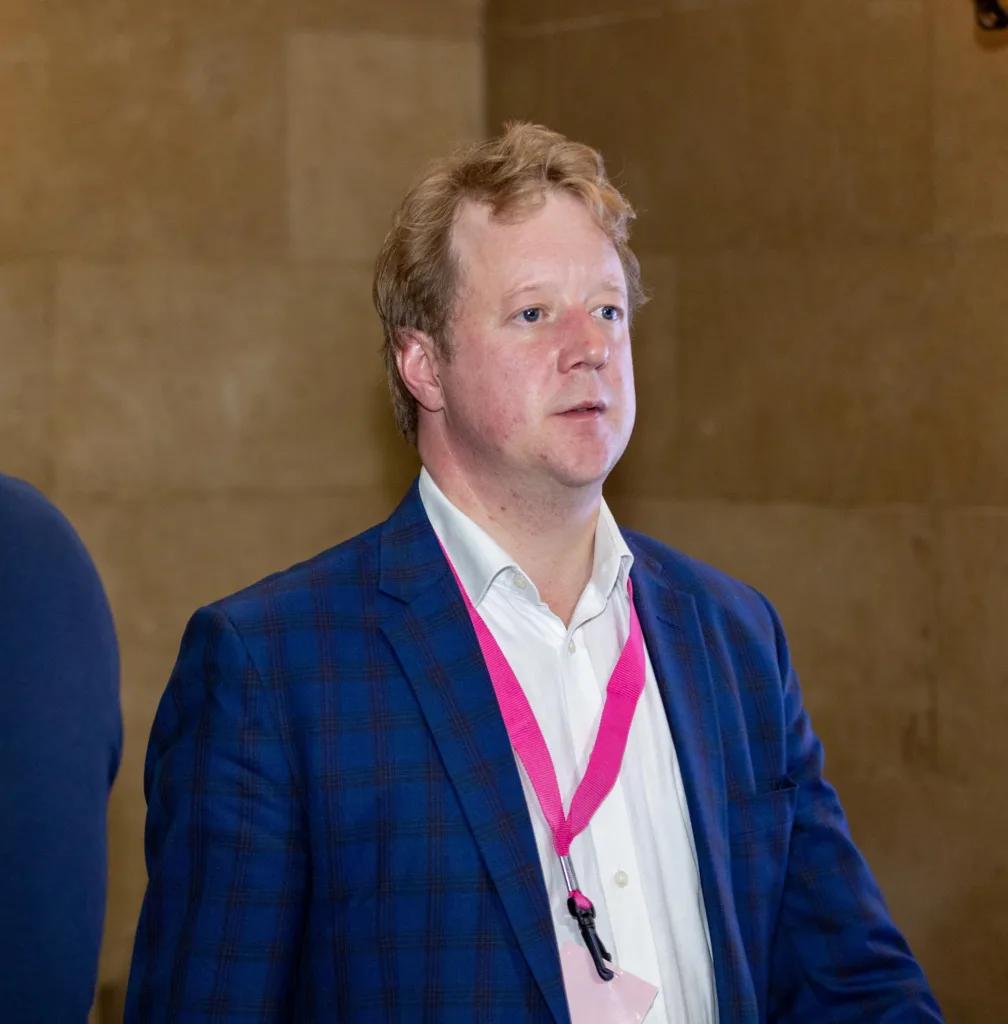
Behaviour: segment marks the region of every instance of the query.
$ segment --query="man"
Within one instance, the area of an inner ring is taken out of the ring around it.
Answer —
[[[938,1021],[938,1007],[850,837],[835,792],[821,779],[822,750],[809,725],[778,618],[762,596],[646,537],[617,529],[601,495],[603,483],[628,442],[635,411],[629,327],[641,297],[638,265],[628,245],[629,206],[607,180],[598,154],[542,128],[520,125],[433,167],[403,201],[378,261],[374,291],[398,426],[418,448],[424,471],[391,518],[363,535],[195,614],[154,726],[147,766],[149,887],[140,923],[128,997],[128,1021],[614,1021],[683,1022]]]
[[[86,1021],[94,997],[105,908],[106,878],[106,818],[109,793],[119,763],[122,742],[118,648],[109,607],[95,567],[70,523],[43,495],[23,481],[0,475],[0,966],[0,1020],[24,1024]]]

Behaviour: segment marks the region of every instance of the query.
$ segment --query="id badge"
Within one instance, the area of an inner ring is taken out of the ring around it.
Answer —
[[[600,977],[588,951],[580,944],[568,940],[561,949],[560,954],[564,983],[572,1024],[640,1024],[645,1018],[658,992],[655,986],[614,966],[615,977],[607,982]]]

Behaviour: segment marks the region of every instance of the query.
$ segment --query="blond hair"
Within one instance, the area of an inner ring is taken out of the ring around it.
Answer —
[[[537,208],[551,191],[565,191],[581,200],[615,247],[622,265],[628,290],[628,318],[645,301],[641,286],[639,263],[629,247],[629,226],[635,215],[631,205],[608,180],[601,155],[594,149],[540,126],[521,122],[508,124],[503,135],[468,146],[430,166],[401,202],[377,259],[372,298],[383,328],[383,355],[398,428],[408,443],[417,444],[418,405],[400,377],[396,356],[404,341],[404,331],[411,329],[429,335],[440,357],[451,359],[451,325],[456,299],[459,270],[457,257],[452,248],[452,229],[462,204],[467,201],[489,205],[493,217],[520,216]]]

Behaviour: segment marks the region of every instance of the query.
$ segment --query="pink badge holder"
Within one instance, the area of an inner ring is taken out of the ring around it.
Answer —
[[[608,982],[601,978],[587,949],[575,942],[567,941],[560,951],[562,970],[572,1024],[639,1024],[644,1021],[658,991],[655,986],[617,967],[613,967],[614,977]]]

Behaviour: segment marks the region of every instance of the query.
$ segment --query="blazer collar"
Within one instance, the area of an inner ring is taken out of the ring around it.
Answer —
[[[758,1021],[759,1013],[735,906],[731,870],[724,750],[718,712],[717,693],[712,675],[704,631],[694,595],[674,588],[660,563],[630,537],[626,537],[636,559],[631,575],[634,585],[634,601],[671,730],[689,810],[706,912],[720,1013],[738,1024]]]

